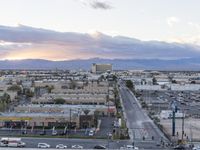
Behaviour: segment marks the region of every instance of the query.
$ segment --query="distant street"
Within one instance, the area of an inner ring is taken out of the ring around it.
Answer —
[[[163,137],[163,140],[167,140],[164,136],[164,135],[159,129],[147,115],[141,107],[136,98],[128,88],[121,82],[120,85],[120,89],[119,87],[121,97],[123,102],[124,109],[127,121],[127,125],[131,134],[131,139],[133,139],[135,141],[139,141],[143,140],[144,137],[145,139],[146,140],[152,140],[152,135],[155,141],[160,141]]]

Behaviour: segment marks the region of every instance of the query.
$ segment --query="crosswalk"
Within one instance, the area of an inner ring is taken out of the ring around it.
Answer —
[[[144,129],[133,129],[132,131],[133,137],[133,139],[140,139],[140,140],[144,138],[147,139],[151,138],[147,131]]]

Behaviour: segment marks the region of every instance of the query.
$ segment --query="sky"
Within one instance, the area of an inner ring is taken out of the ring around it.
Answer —
[[[200,52],[200,12],[199,8],[200,4],[200,0],[0,0],[0,59],[18,59],[35,58],[55,60],[84,59],[95,57],[110,58],[153,58],[172,59],[197,56]],[[36,40],[41,38],[40,36],[44,37],[41,41]],[[47,38],[50,33],[52,38]],[[192,55],[187,56],[192,53]]]

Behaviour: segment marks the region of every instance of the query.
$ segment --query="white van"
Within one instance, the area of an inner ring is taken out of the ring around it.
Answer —
[[[24,147],[27,145],[25,143],[21,141],[21,138],[9,138],[5,137],[7,138],[1,138],[0,142],[0,146],[3,147]]]

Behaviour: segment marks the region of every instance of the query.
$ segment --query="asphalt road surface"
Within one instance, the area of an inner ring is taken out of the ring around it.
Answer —
[[[27,143],[26,144],[26,147],[21,149],[33,148],[37,148],[38,143],[46,143],[50,145],[52,149],[53,148],[56,148],[56,145],[61,144],[63,144],[67,146],[67,148],[71,148],[73,144],[74,145],[78,145],[83,146],[84,149],[91,149],[95,147],[93,146],[99,145],[103,145],[108,148],[111,149],[118,149],[123,146],[129,144],[129,141],[115,141],[103,139],[76,139],[58,138],[33,138],[29,137],[31,138],[21,138],[23,142]],[[3,148],[1,147],[0,147],[1,150]]]
[[[143,109],[141,107],[135,96],[133,94],[121,81],[120,83],[119,92],[120,92],[122,103],[123,101],[123,108],[125,113],[125,117],[127,122],[127,125],[129,129],[131,139],[132,139],[135,141],[139,141],[143,140],[144,137],[145,139],[146,140],[152,140],[152,135],[154,139],[154,140],[158,142],[162,140],[163,138],[163,141],[168,141],[160,130],[154,123],[147,115]]]
[[[26,147],[22,148],[19,148],[21,150],[24,149],[30,149],[37,148],[38,143],[46,143],[50,145],[51,147],[51,149],[55,149],[56,145],[61,144],[67,145],[67,149],[71,149],[72,145],[79,145],[83,146],[83,149],[92,149],[97,145],[103,145],[108,149],[119,149],[124,146],[132,144],[130,140],[115,140],[115,141],[103,139],[76,139],[58,138],[34,138],[28,137],[26,138],[21,138],[23,142],[25,142],[26,143]],[[165,149],[170,150],[170,148],[164,147],[166,148],[156,146],[154,141],[140,141],[135,144],[135,146],[139,147],[140,150],[161,150]],[[10,148],[6,148],[0,147],[0,150],[10,150]],[[17,148],[15,148],[15,149],[19,149]]]

